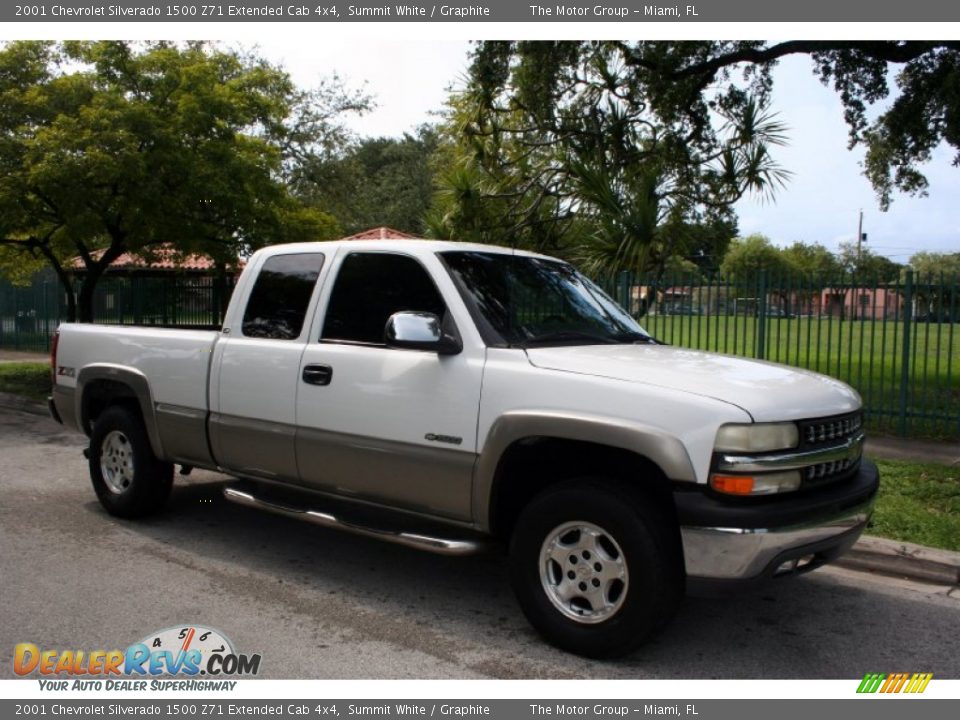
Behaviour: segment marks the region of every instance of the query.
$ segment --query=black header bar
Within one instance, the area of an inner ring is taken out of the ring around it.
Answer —
[[[805,0],[801,2],[779,2],[768,0],[687,0],[679,4],[608,1],[530,2],[526,0],[487,0],[483,2],[455,1],[451,4],[435,3],[394,3],[360,0],[344,3],[331,0],[310,0],[298,3],[287,0],[252,0],[232,2],[182,0],[174,3],[139,0],[69,0],[29,2],[4,5],[0,8],[0,22],[283,22],[312,23],[361,22],[607,22],[623,24],[701,22],[960,22],[960,3],[937,0],[871,0]]]

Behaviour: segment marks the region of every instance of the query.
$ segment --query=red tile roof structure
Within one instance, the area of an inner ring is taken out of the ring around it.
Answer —
[[[118,257],[109,267],[109,271],[128,270],[159,270],[205,272],[215,269],[213,258],[200,254],[181,255],[172,245],[162,245],[153,249],[148,258],[136,253],[125,253]],[[374,228],[343,238],[341,240],[414,239],[418,236],[383,226]],[[85,267],[81,257],[75,257],[67,264],[69,269],[76,271],[84,271]],[[96,250],[91,255],[96,259],[102,256],[104,250]],[[246,263],[241,259],[236,265],[236,269],[242,269]]]
[[[418,236],[407,233],[383,226],[379,227],[373,228],[341,239],[346,240],[372,240],[395,239],[418,239]]]
[[[136,253],[124,253],[110,264],[109,271],[124,270],[149,270],[192,271],[196,272],[211,271],[216,267],[213,259],[205,255],[195,254],[182,255],[172,246],[165,245],[152,249],[149,259]],[[82,258],[76,256],[68,263],[68,267],[73,270],[84,271],[85,267]],[[96,259],[102,256],[104,250],[97,250],[90,254]],[[245,263],[239,260],[237,267],[242,268]]]

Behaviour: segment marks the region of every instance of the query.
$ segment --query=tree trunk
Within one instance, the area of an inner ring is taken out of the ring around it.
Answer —
[[[81,323],[90,323],[94,322],[93,313],[93,300],[96,283],[101,273],[94,274],[93,270],[88,270],[88,272],[82,280],[77,302],[77,321]]]
[[[76,322],[77,318],[77,307],[73,280],[60,264],[54,260],[52,264],[57,275],[60,284],[65,294],[67,307],[67,313],[66,322]]]
[[[82,281],[77,302],[78,321],[82,323],[94,323],[93,308],[94,293],[97,283],[113,261],[126,251],[122,240],[114,240],[113,244],[105,250],[101,257],[97,261],[86,263],[86,274]]]
[[[76,298],[73,291],[72,282],[70,285],[64,286],[65,294],[66,292],[67,312],[66,322],[77,322],[77,309]]]

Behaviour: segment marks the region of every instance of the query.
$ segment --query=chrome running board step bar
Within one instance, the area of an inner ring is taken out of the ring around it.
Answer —
[[[452,556],[472,555],[484,551],[489,545],[482,536],[446,537],[432,528],[429,532],[396,529],[388,526],[396,524],[398,520],[377,525],[369,518],[358,519],[353,517],[348,519],[330,512],[301,505],[286,494],[281,498],[265,494],[257,495],[259,487],[246,483],[225,486],[223,492],[225,499],[237,504],[308,522],[324,527],[336,529],[438,554]]]

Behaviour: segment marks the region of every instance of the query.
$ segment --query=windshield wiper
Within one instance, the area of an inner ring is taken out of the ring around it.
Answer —
[[[617,340],[607,336],[602,336],[580,331],[568,330],[559,330],[532,336],[514,344],[515,347],[525,348],[535,344],[555,342],[577,341],[586,340],[592,343],[605,344],[618,344]]]
[[[662,344],[652,336],[648,334],[634,331],[625,331],[617,335],[616,338],[618,342],[622,342],[638,344],[641,343]]]

